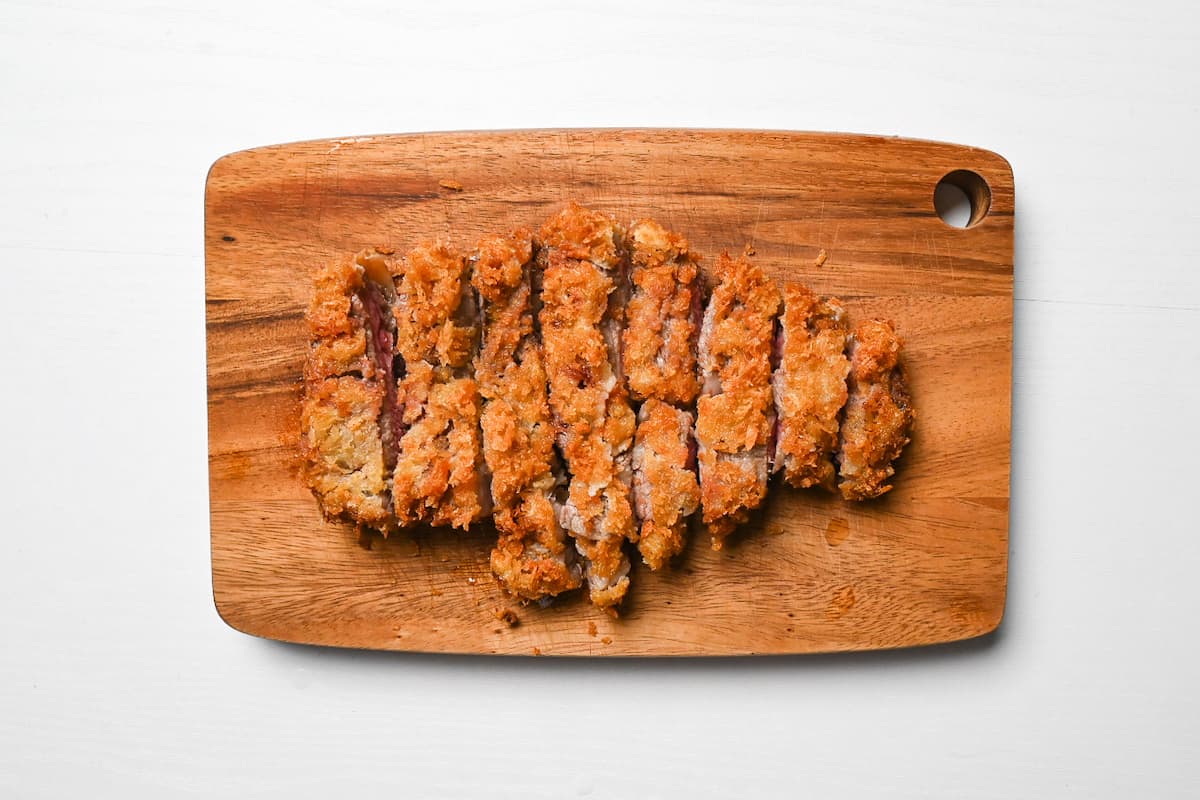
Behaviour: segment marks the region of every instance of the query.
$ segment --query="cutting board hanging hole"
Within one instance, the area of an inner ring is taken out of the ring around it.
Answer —
[[[987,214],[991,203],[991,191],[985,180],[977,173],[967,170],[954,170],[943,177],[936,186],[933,199],[934,207],[939,218],[949,226],[957,228],[970,228],[982,221]]]

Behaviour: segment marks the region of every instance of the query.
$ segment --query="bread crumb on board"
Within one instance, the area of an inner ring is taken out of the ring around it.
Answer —
[[[608,645],[612,643],[612,637],[606,636],[601,638],[601,644]]]
[[[589,620],[588,627],[588,632],[589,636],[593,637],[597,637],[598,630],[594,622]]]
[[[821,249],[816,257],[814,261],[814,267],[822,267],[826,263],[828,256],[826,249]]]
[[[438,182],[440,187],[457,192],[462,192],[464,188],[460,182],[448,179],[442,179]]]
[[[516,627],[520,622],[518,615],[512,609],[496,607],[492,611],[495,618],[504,623],[510,628]]]

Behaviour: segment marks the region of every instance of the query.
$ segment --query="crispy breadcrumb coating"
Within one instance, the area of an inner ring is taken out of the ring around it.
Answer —
[[[609,273],[622,269],[626,257],[621,242],[621,230],[610,216],[584,207],[572,201],[543,224],[538,234],[539,244],[542,249],[555,251],[567,259],[589,262],[604,272]]]
[[[711,533],[713,549],[720,550],[726,537],[749,518],[749,512],[761,505],[766,496],[768,447],[774,428],[770,362],[774,321],[780,302],[779,289],[744,255],[735,261],[723,252],[713,270],[716,283],[707,307],[700,335],[699,362],[703,380],[702,395],[698,400],[696,425],[703,518]]]
[[[531,492],[522,495],[512,507],[495,512],[494,518],[500,535],[491,555],[491,568],[510,594],[521,600],[536,601],[578,588],[581,583],[581,571],[569,542],[558,521],[556,508],[548,496]]]
[[[384,529],[390,522],[390,506],[379,420],[385,391],[377,384],[348,376],[312,382],[308,385],[301,409],[301,450],[305,460],[305,479],[316,494],[326,515],[331,517],[344,516],[361,524]]]
[[[491,504],[479,427],[480,399],[475,379],[468,374],[479,334],[476,306],[468,279],[466,258],[441,241],[421,244],[403,258],[390,264],[395,281],[396,353],[404,358],[406,373],[399,383],[404,433],[400,441],[392,488],[397,521],[403,526],[421,522],[464,529],[490,512]]]
[[[623,339],[622,362],[632,398],[644,401],[639,414],[633,457],[635,510],[640,520],[639,548],[647,565],[657,570],[684,549],[688,517],[700,503],[692,436],[692,414],[673,406],[691,406],[699,390],[695,353],[700,324],[702,287],[698,283],[697,257],[690,251],[686,239],[663,228],[655,220],[643,219],[632,226],[627,237],[631,263],[630,288]]]
[[[692,413],[653,398],[644,402],[638,414],[638,424],[633,452],[634,482],[633,486],[637,513],[642,521],[638,546],[645,562],[652,570],[658,570],[683,551],[686,539],[687,519],[699,507],[700,491],[695,472],[695,454],[692,437]]]
[[[558,434],[558,444],[572,475],[561,519],[584,559],[591,601],[598,606],[610,608],[618,604],[627,592],[629,563],[622,549],[623,541],[637,538],[630,496],[632,442],[636,421],[619,376],[619,319],[615,319],[609,297],[623,277],[624,260],[620,231],[611,218],[572,203],[542,226],[537,260],[542,280],[541,327],[545,368],[549,379],[549,401]]]
[[[778,420],[774,470],[782,473],[788,483],[798,488],[818,486],[834,492],[836,475],[833,458],[838,442],[839,415],[847,399],[846,379],[851,365],[844,353],[848,333],[844,310],[837,298],[818,298],[808,288],[798,284],[790,284],[784,288],[784,309],[780,319],[780,361],[773,378],[774,397]]]
[[[519,229],[509,236],[490,236],[480,241],[473,260],[472,283],[482,298],[483,332],[480,350],[475,362],[475,375],[484,402],[481,420],[484,456],[491,475],[493,517],[499,536],[491,557],[492,570],[508,592],[521,600],[540,600],[580,587],[580,570],[557,516],[551,497],[557,485],[554,434],[547,397],[546,377],[534,328],[530,278],[533,242],[529,230]]]
[[[480,475],[479,394],[472,378],[454,378],[445,367],[434,368],[422,360],[410,365],[400,385],[404,400],[403,417],[407,430],[401,439],[392,488],[396,519],[402,527],[424,521],[434,526],[449,526],[464,529],[487,514],[490,504]]]
[[[699,327],[700,287],[698,283],[697,257],[689,251],[686,239],[665,229],[654,220],[641,220],[629,230],[632,294],[628,304],[626,325],[623,336],[623,362],[631,396],[638,401],[653,398],[681,406],[691,404],[699,391],[695,350]]]
[[[399,425],[393,369],[393,342],[395,330],[390,309],[393,296],[388,264],[390,251],[365,250],[354,256],[332,262],[315,273],[314,296],[307,315],[311,344],[304,367],[305,387],[301,418],[301,435],[306,481],[316,494],[327,516],[342,516],[360,524],[387,531],[390,527],[388,480],[395,458]]]
[[[313,298],[306,317],[310,334],[311,343],[304,370],[304,379],[314,381],[326,378],[355,374],[367,379],[377,379],[378,359],[371,334],[372,322],[378,327],[385,323],[372,317],[391,303],[390,290],[392,283],[387,266],[391,259],[390,251],[371,249],[327,264],[315,273]]]
[[[311,339],[310,349],[305,363],[304,374],[306,380],[313,381],[355,373],[368,378],[373,377],[373,361],[367,357],[366,327],[359,293],[364,287],[363,268],[351,257],[330,264],[316,273],[314,279],[314,295],[307,316]]]
[[[892,489],[887,480],[894,474],[893,463],[910,440],[909,434],[916,416],[905,383],[905,376],[900,356],[903,344],[890,321],[874,319],[859,323],[850,340],[849,397],[841,427],[838,488],[846,500],[863,500],[878,497]]]
[[[408,362],[424,361],[433,366],[446,366],[459,370],[470,365],[478,332],[473,301],[469,292],[465,256],[444,242],[434,241],[423,243],[408,253],[402,262],[393,262],[396,281],[395,313],[397,326],[396,351]]]

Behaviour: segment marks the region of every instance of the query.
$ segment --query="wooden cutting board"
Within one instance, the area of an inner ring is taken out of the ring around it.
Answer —
[[[213,165],[206,184],[206,289],[212,570],[215,604],[225,622],[246,633],[294,642],[394,650],[553,655],[736,655],[894,648],[964,639],[992,632],[1002,619],[1006,592],[1009,500],[1014,194],[1010,166],[995,153],[967,147],[894,138],[778,132],[667,130],[558,130],[358,137],[261,148],[225,156]],[[638,564],[620,620],[597,611],[576,594],[545,609],[508,602],[489,573],[492,530],[425,531],[361,540],[347,524],[325,521],[301,479],[295,454],[311,269],[330,259],[375,243],[406,250],[422,238],[441,236],[468,246],[482,234],[538,223],[568,198],[608,211],[624,221],[647,215],[684,234],[710,265],[719,251],[753,245],[758,263],[779,280],[796,279],[843,299],[852,321],[876,315],[892,318],[907,342],[906,360],[918,421],[889,496],[853,505],[825,494],[773,485],[765,513],[716,554],[698,529],[679,567],[657,575]],[[976,200],[973,226],[952,228],[934,213],[934,186],[948,174]],[[519,618],[514,628],[497,618],[508,608]]]

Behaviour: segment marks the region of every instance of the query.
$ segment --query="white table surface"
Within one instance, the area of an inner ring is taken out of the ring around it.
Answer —
[[[246,2],[213,4],[41,2],[0,2],[0,243],[4,280],[0,298],[0,495],[4,502],[0,589],[0,797],[240,797],[423,796],[618,797],[1195,797],[1200,790],[1196,587],[1200,553],[1195,452],[1200,440],[1200,156],[1200,17],[1193,3],[857,3],[592,3],[575,12],[554,1],[478,8],[445,0],[403,12],[387,2],[350,4],[343,10]],[[258,641],[225,627],[212,607],[208,539],[201,194],[207,167],[219,155],[249,146],[325,136],[443,129],[615,125],[774,128],[895,134],[975,144],[1010,159],[1018,187],[1010,592],[999,634],[975,643],[899,653],[725,661],[570,661],[436,657],[323,650]]]

